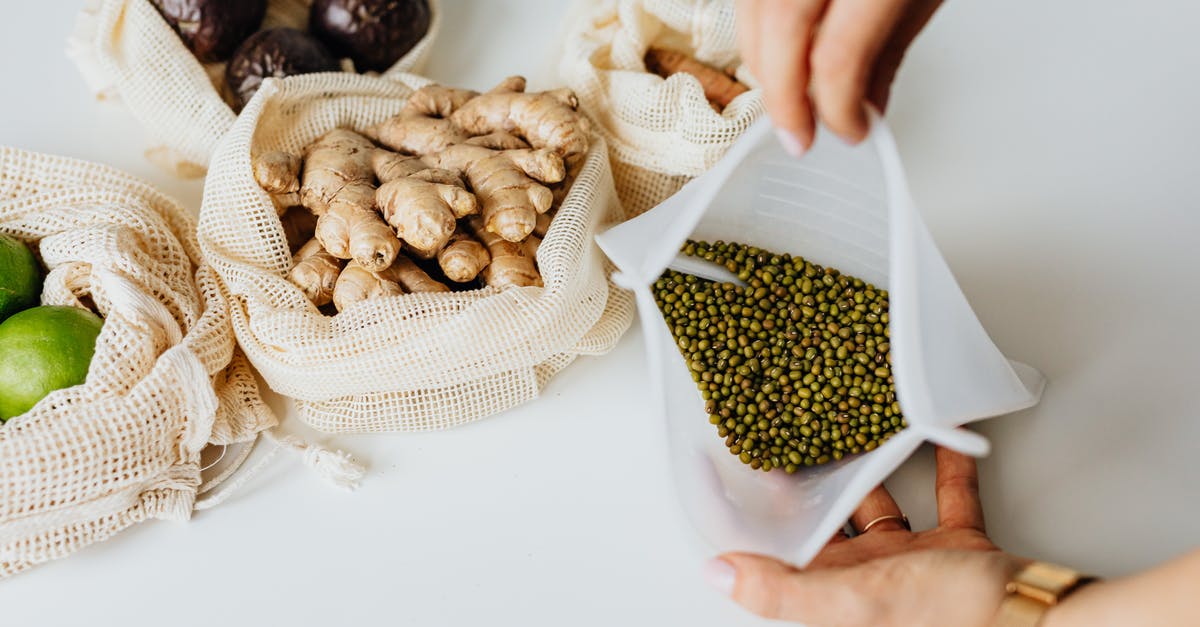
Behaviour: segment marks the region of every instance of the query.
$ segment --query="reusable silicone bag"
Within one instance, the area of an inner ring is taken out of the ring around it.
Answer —
[[[988,453],[987,439],[958,427],[965,423],[1030,407],[1039,400],[1045,379],[1031,367],[1005,359],[982,328],[913,204],[892,136],[883,121],[873,115],[869,138],[853,148],[822,128],[812,149],[801,159],[790,158],[778,144],[766,119],[751,127],[719,163],[653,209],[596,237],[601,247],[620,270],[613,281],[635,292],[644,331],[651,381],[666,421],[673,471],[686,513],[702,535],[718,549],[768,553],[799,565],[807,564],[844,523],[865,495],[890,474],[926,440],[975,456]],[[890,291],[891,360],[897,395],[908,426],[874,451],[820,466],[805,467],[793,475],[752,470],[730,454],[709,422],[698,391],[653,298],[650,287],[668,266],[726,281],[724,268],[676,256],[688,237],[705,241],[726,240],[754,245],[773,252],[795,254],[885,287]]]

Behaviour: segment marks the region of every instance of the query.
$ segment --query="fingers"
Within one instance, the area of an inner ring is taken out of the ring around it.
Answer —
[[[836,0],[829,6],[813,45],[811,62],[814,100],[821,119],[830,129],[851,143],[856,143],[865,138],[868,130],[868,119],[863,106],[868,84],[880,53],[907,6],[907,0]]]
[[[824,8],[825,0],[762,0],[759,28],[758,57],[759,71],[755,74],[762,85],[765,105],[774,125],[781,131],[780,136],[785,148],[796,157],[812,146],[815,130],[815,122],[808,94],[809,80],[809,50],[815,26]]]
[[[893,498],[883,485],[879,485],[866,497],[851,517],[851,523],[855,529],[861,532],[870,523],[878,520],[870,529],[871,531],[898,530],[905,529],[902,519],[901,510]],[[894,516],[899,518],[878,519],[887,516]]]
[[[812,624],[846,623],[847,616],[840,611],[855,612],[854,586],[841,580],[841,571],[826,570],[802,572],[776,560],[758,555],[734,553],[712,560],[706,566],[705,573],[710,582],[744,608],[763,617]]]
[[[881,111],[885,111],[890,97],[890,89],[905,53],[916,37],[932,17],[943,0],[915,0],[900,20],[880,54],[871,77],[866,99]]]
[[[974,529],[985,532],[984,518],[979,496],[977,467],[974,459],[970,457],[943,447],[936,447],[936,494],[940,526]]]
[[[762,0],[737,0],[736,7],[736,32],[739,50],[742,61],[747,65],[753,75],[758,76],[759,69],[760,35],[759,31]]]

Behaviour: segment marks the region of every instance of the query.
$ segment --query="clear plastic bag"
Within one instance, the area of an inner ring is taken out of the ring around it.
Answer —
[[[887,477],[925,440],[977,456],[988,453],[988,441],[958,425],[1026,408],[1037,403],[1045,381],[1036,369],[1005,359],[980,325],[913,204],[891,133],[876,116],[868,139],[852,148],[823,128],[812,150],[800,160],[789,158],[776,141],[767,120],[756,123],[714,168],[647,213],[599,235],[597,241],[620,270],[613,280],[635,291],[647,345],[648,367],[666,419],[673,470],[686,512],[703,536],[721,550],[742,550],[771,554],[802,566],[810,561],[873,487]],[[874,451],[790,474],[752,471],[731,455],[708,421],[700,395],[653,298],[651,285],[668,266],[676,266],[677,251],[687,238],[733,241],[800,256],[888,288],[890,295],[891,358],[898,399],[909,426]]]

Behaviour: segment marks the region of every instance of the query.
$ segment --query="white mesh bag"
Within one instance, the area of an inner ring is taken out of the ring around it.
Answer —
[[[92,91],[101,101],[119,97],[147,130],[155,144],[146,151],[147,157],[181,177],[202,177],[218,141],[234,122],[235,114],[222,98],[216,86],[223,82],[224,64],[203,64],[195,58],[149,0],[86,0],[67,46],[68,54],[76,63]],[[432,18],[429,30],[416,46],[387,70],[385,74],[419,71],[426,60],[440,26],[441,14],[438,0],[430,0]],[[310,0],[269,0],[263,28],[283,26],[306,29]]]
[[[81,307],[89,300],[105,320],[86,381],[81,385],[53,392],[26,413],[0,425],[0,578],[66,554],[146,519],[188,519],[199,494],[212,486],[201,485],[200,450],[208,445],[251,441],[276,421],[259,396],[257,384],[244,357],[236,352],[228,317],[227,299],[211,269],[202,265],[192,220],[179,205],[139,180],[108,167],[65,158],[0,147],[0,232],[35,245],[48,270],[41,303]]]
[[[888,129],[876,115],[868,139],[853,148],[822,127],[813,148],[798,161],[785,154],[766,119],[753,126],[714,168],[653,209],[602,234],[597,240],[620,270],[614,279],[635,291],[645,334],[650,373],[666,423],[675,479],[691,521],[719,551],[740,550],[776,555],[803,567],[846,520],[869,491],[889,475],[924,441],[932,441],[975,456],[988,452],[988,441],[958,425],[1027,408],[1039,400],[1045,381],[1033,367],[1007,360],[986,334],[943,259],[911,199],[895,145]],[[722,267],[676,255],[688,237],[708,241],[725,240],[796,255],[888,288],[892,371],[898,400],[908,425],[875,450],[825,465],[801,468],[795,475],[751,470],[730,453],[709,422],[701,396],[652,296],[651,285],[669,265],[718,280],[737,280]]]
[[[592,240],[598,228],[621,218],[603,141],[596,141],[538,251],[537,261],[546,286],[436,294],[415,293],[359,303],[331,318],[320,313],[286,277],[292,257],[269,196],[256,184],[251,171],[251,155],[279,149],[298,153],[320,135],[339,126],[363,131],[399,112],[411,90],[429,81],[415,76],[380,78],[332,73],[269,80],[243,111],[215,154],[206,180],[198,236],[206,257],[236,299],[231,312],[238,343],[273,390],[296,400],[301,419],[319,430],[337,432],[415,431],[446,428],[494,414],[536,397],[548,379],[579,355],[607,353],[633,320],[632,297],[609,283],[607,262]]]
[[[609,145],[617,189],[628,214],[637,215],[664,200],[692,178],[711,168],[730,146],[765,110],[759,88],[740,95],[719,114],[711,107],[698,80],[688,74],[678,74],[666,79],[647,71],[643,59],[648,48],[654,46],[686,52],[705,63],[723,68],[740,64],[735,39],[733,2],[724,0],[606,0],[590,4],[572,21],[564,40],[560,76],[579,96],[581,108],[590,116]],[[740,81],[754,87],[753,80],[739,65],[737,75]]]

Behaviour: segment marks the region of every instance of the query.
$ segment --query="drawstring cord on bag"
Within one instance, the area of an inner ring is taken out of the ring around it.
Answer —
[[[316,471],[318,475],[340,488],[351,491],[357,488],[365,474],[365,468],[356,462],[351,455],[340,450],[333,450],[317,444],[307,442],[296,436],[278,434],[274,428],[262,432],[259,436],[273,442],[276,446],[249,467],[237,472],[237,476],[221,489],[197,500],[193,508],[198,511],[209,509],[222,503],[276,459],[281,451],[290,450],[300,454],[304,464]],[[210,482],[209,489],[224,483],[245,460],[257,443],[257,437],[239,461],[217,481]]]
[[[185,400],[189,428],[183,435],[183,449],[198,451],[205,446],[212,429],[218,402],[212,388],[212,381],[200,360],[183,342],[183,334],[178,323],[162,303],[144,293],[123,276],[111,271],[97,269],[95,275],[111,303],[120,303],[120,310],[133,312],[160,330],[173,346],[158,359],[177,374]],[[195,501],[194,510],[208,509],[224,501],[270,463],[282,449],[290,449],[300,454],[304,463],[324,478],[342,489],[354,490],[365,474],[364,467],[356,463],[350,455],[339,450],[332,450],[291,435],[280,435],[272,428],[259,434],[275,443],[276,447],[245,471],[238,472],[250,455],[258,440],[254,440],[224,472],[202,485],[197,494],[208,492],[237,475],[225,488]]]

